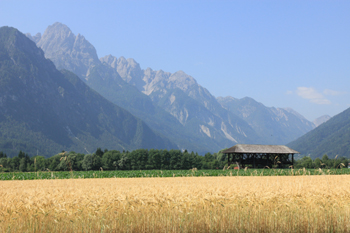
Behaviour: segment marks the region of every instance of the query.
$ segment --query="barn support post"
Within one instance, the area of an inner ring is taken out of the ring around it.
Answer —
[[[256,160],[255,162],[256,158],[256,154],[252,154],[253,158],[253,168],[256,168]]]
[[[292,154],[292,168],[294,168],[294,154]]]
[[[240,155],[239,158],[240,156],[239,160],[238,169],[240,169],[244,166],[242,166],[243,161],[242,163],[243,159],[243,155],[241,153]]]

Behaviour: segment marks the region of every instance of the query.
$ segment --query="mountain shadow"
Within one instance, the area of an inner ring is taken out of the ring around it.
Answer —
[[[73,150],[77,152],[90,153],[98,147],[110,149],[125,150],[130,150],[138,148],[150,148],[167,149],[178,148],[170,140],[152,130],[141,120],[135,117],[124,109],[108,101],[90,88],[76,75],[66,70],[58,71],[53,63],[44,57],[43,51],[33,42],[15,28],[4,27],[0,29],[0,150],[11,156],[17,154],[19,150],[32,154],[38,153],[46,156],[50,156],[63,150]]]

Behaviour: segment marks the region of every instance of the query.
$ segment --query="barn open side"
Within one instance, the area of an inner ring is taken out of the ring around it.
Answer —
[[[238,167],[243,168],[247,167],[258,168],[262,168],[267,167],[271,168],[274,167],[283,168],[289,166],[293,167],[294,161],[294,154],[300,154],[299,152],[292,149],[286,146],[282,145],[263,145],[241,144],[236,145],[223,151],[222,153],[226,154],[228,158],[228,167],[232,164],[237,164]]]

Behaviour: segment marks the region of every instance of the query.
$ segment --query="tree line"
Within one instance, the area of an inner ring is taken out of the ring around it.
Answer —
[[[322,158],[315,158],[313,161],[310,157],[306,156],[294,162],[294,167],[297,168],[317,168],[315,169],[322,168],[328,168],[326,169],[335,168],[339,168],[348,167],[349,162],[349,158],[341,157],[339,159],[337,155],[334,159],[330,159],[327,154],[324,154]]]
[[[20,150],[19,155],[12,158],[7,157],[7,155],[0,151],[0,171],[5,172],[21,171],[22,172],[45,171],[76,171],[99,170],[151,170],[155,169],[160,170],[185,170],[194,168],[201,169],[223,169],[227,164],[227,156],[220,151],[217,153],[207,153],[203,156],[193,152],[177,150],[139,149],[129,152],[130,151],[104,150],[98,148],[95,153],[89,154],[85,154],[73,152],[62,152],[46,159],[44,156],[30,156]],[[304,157],[294,162],[294,168],[339,168],[348,166],[348,159],[343,157],[331,159],[326,154],[321,159],[317,157],[314,161],[309,157]]]
[[[200,169],[222,169],[225,165],[225,155],[219,152],[214,154],[206,153],[203,157],[197,153],[178,150],[139,149],[129,152],[130,151],[104,150],[98,148],[95,153],[89,154],[85,154],[73,152],[62,152],[46,159],[44,156],[30,156],[20,150],[19,155],[9,159],[4,153],[0,152],[0,170],[7,172],[18,171],[26,172],[35,171],[71,171],[104,170],[150,170],[154,169],[165,170],[183,170],[195,168]]]

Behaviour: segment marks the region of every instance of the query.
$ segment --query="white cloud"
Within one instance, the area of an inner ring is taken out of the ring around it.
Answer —
[[[324,99],[311,99],[310,102],[322,105],[326,105],[331,104],[331,101],[327,99],[323,98]]]
[[[285,91],[287,92],[284,94],[289,95],[293,94],[293,91],[287,90],[289,91]]]
[[[305,99],[318,99],[323,98],[323,95],[315,90],[314,88],[310,87],[311,88],[305,87],[298,87],[297,90],[297,94],[301,97]]]
[[[322,92],[326,95],[336,96],[346,94],[346,92],[338,91],[327,89],[326,89]]]
[[[298,96],[303,97],[301,98],[307,99],[311,102],[317,104],[322,104],[320,105],[327,104],[331,104],[331,101],[330,101],[323,96],[323,95],[313,88],[311,87],[298,87],[296,92]]]

